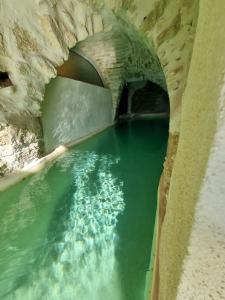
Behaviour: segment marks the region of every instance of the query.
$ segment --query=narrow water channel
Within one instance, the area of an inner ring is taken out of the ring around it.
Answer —
[[[166,150],[168,124],[167,120],[149,120],[145,119],[123,122],[95,136],[76,146],[43,171],[25,180],[2,193],[0,197],[0,299],[10,300],[144,300],[145,278],[149,265],[156,207],[157,188]]]

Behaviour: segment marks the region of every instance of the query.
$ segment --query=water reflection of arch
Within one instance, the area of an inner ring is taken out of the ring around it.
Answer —
[[[97,86],[104,87],[104,82],[103,78],[100,74],[99,70],[97,70],[97,68],[91,60],[91,59],[82,54],[80,51],[75,48],[74,48],[70,50],[69,57],[67,61],[65,61],[63,65],[57,68],[57,74],[60,76],[70,78],[75,80],[84,82],[92,84]]]

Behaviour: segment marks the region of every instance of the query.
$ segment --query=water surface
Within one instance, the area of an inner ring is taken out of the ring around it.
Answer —
[[[166,149],[168,122],[164,120],[135,120],[121,123],[88,140],[73,148],[43,171],[31,177],[0,194],[0,299],[9,300],[42,300],[144,300],[145,278],[149,265],[156,207],[157,188],[164,158]]]

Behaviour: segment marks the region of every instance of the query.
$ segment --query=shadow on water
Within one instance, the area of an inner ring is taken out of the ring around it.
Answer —
[[[13,300],[21,299],[30,300],[37,300],[41,298],[45,300],[144,300],[145,275],[149,265],[156,207],[157,189],[166,149],[168,126],[168,120],[135,120],[121,123],[80,144],[59,159],[45,171],[27,179],[1,195],[0,210],[0,223],[1,227],[0,242],[0,299]]]
[[[167,133],[168,123],[164,120],[150,120],[140,121],[136,121],[125,123],[119,129],[118,139],[121,146],[121,156],[123,156],[119,170],[120,176],[124,181],[124,195],[126,204],[126,208],[123,214],[119,218],[117,229],[120,243],[116,253],[118,264],[120,268],[121,280],[123,289],[124,299],[129,300],[140,300],[144,299],[145,283],[146,272],[149,268],[151,248],[155,218],[157,195],[157,190],[163,164],[167,142]]]

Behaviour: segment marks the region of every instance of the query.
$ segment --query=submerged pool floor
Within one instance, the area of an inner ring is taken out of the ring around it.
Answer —
[[[0,197],[0,299],[9,300],[54,300],[144,300],[145,281],[146,273],[149,267],[156,208],[157,189],[166,150],[168,126],[168,120],[133,120],[119,124],[78,145],[58,159],[43,171],[25,180],[2,193]]]

